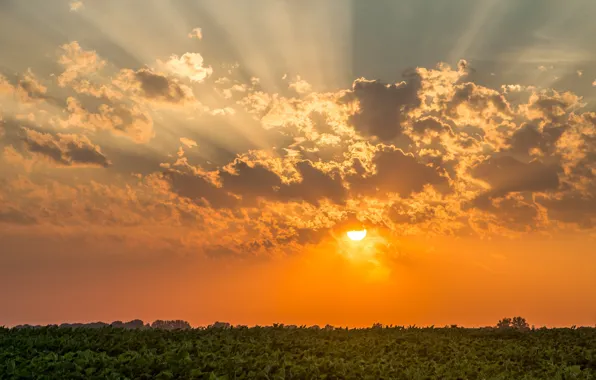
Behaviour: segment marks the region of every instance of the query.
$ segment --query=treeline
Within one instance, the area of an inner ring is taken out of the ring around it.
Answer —
[[[151,323],[144,323],[141,319],[136,319],[127,322],[117,321],[110,323],[99,322],[85,323],[65,323],[58,325],[19,325],[14,327],[15,329],[30,328],[56,327],[65,328],[91,328],[95,329],[107,327],[129,329],[150,329],[173,330],[186,330],[194,328],[187,321],[181,320],[157,320]],[[522,331],[535,330],[535,327],[528,324],[525,318],[517,316],[512,318],[504,318],[498,321],[496,325],[474,328],[472,330],[513,330]],[[288,325],[275,323],[271,326],[253,326],[257,328],[290,329],[288,330],[298,329],[321,330],[362,330],[361,328],[337,327],[328,324],[323,327],[316,325]],[[393,325],[384,325],[380,323],[374,323],[371,327],[363,329],[395,329],[399,330],[406,329],[435,329],[439,328],[448,329],[466,329],[464,327],[454,324],[441,327],[431,326],[421,326],[411,325],[407,326]],[[194,329],[248,329],[249,327],[245,325],[235,325],[225,322],[216,322],[205,327],[198,327]],[[575,329],[576,325],[570,328]]]
[[[50,325],[46,326],[38,325],[27,325],[29,324],[15,326],[14,329],[29,328],[55,327],[66,328],[88,328],[95,329],[108,327],[128,329],[152,329],[177,330],[192,329],[191,325],[186,321],[182,320],[157,320],[151,323],[152,324],[146,323],[139,319],[135,319],[127,322],[119,321],[115,321],[111,323],[100,322],[82,323],[63,323],[59,325]]]

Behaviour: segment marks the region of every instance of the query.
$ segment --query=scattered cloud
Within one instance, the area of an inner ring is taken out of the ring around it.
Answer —
[[[189,38],[193,39],[197,39],[201,40],[203,37],[202,29],[197,27],[198,28],[194,28],[188,35]]]

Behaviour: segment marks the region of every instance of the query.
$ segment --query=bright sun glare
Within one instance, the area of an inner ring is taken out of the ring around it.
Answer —
[[[347,235],[351,240],[355,241],[359,241],[363,240],[366,236],[367,232],[366,230],[355,230],[353,231],[349,231],[348,230]]]

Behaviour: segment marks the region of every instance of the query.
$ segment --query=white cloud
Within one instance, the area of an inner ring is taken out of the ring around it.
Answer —
[[[289,86],[290,88],[294,89],[297,93],[302,94],[309,92],[313,89],[312,88],[311,84],[310,84],[304,80],[299,76],[297,76],[295,81],[290,83]]]
[[[202,82],[214,72],[211,66],[207,67],[203,66],[203,57],[198,53],[186,53],[180,57],[173,55],[166,62],[158,61],[158,62],[164,69],[180,77],[187,78],[194,82]]]

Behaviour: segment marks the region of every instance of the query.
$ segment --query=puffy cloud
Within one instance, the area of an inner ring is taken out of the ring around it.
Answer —
[[[78,78],[95,73],[102,69],[106,65],[106,61],[100,58],[95,51],[89,50],[84,50],[76,40],[70,43],[62,45],[61,48],[62,54],[58,61],[65,69],[65,71],[57,77],[58,83],[61,87],[65,87]]]
[[[173,103],[180,103],[194,100],[194,96],[191,89],[184,85],[177,83],[177,81],[170,79],[163,75],[151,71],[147,69],[141,69],[134,73],[134,77],[138,82],[144,96],[148,98]]]
[[[575,94],[513,84],[490,88],[474,82],[471,65],[463,60],[453,69],[443,63],[431,69],[420,68],[405,73],[402,82],[388,84],[363,78],[355,80],[350,88],[319,93],[299,77],[288,85],[301,96],[267,92],[257,82],[230,73],[214,82],[206,81],[213,71],[196,52],[172,57],[152,67],[115,69],[91,51],[83,50],[76,42],[62,46],[60,62],[65,69],[58,79],[60,97],[55,95],[51,83],[28,72],[0,80],[3,111],[9,118],[0,165],[9,181],[1,183],[0,200],[12,200],[0,209],[0,222],[22,226],[56,223],[134,228],[157,232],[150,240],[177,247],[198,247],[207,254],[254,254],[287,253],[331,238],[351,226],[364,226],[388,236],[479,234],[515,236],[530,231],[550,231],[559,228],[592,228],[596,215],[596,115],[583,111],[584,100]],[[98,141],[118,166],[89,181],[33,175],[40,160],[60,166],[109,166],[107,156],[89,140]],[[125,180],[112,174],[129,173],[128,161],[144,160],[154,165]],[[251,143],[248,148],[232,136],[218,134],[227,124]],[[21,143],[13,137],[21,125],[37,125],[26,129]],[[123,136],[141,145],[129,144],[114,137]],[[71,204],[75,196],[81,204]]]
[[[408,112],[422,104],[419,94],[421,77],[415,73],[405,73],[406,81],[394,84],[384,84],[378,81],[373,81],[362,78],[355,81],[351,91],[346,94],[343,100],[347,102],[357,102],[357,111],[350,117],[350,121],[357,131],[365,136],[378,138],[382,141],[389,141],[402,134],[404,121],[406,121]]]
[[[312,89],[312,85],[311,85],[306,81],[299,76],[297,76],[296,80],[290,83],[289,87],[294,90],[298,93],[300,94],[304,94],[310,92]]]
[[[91,143],[91,142],[86,136],[82,136],[70,134],[62,134],[52,135],[48,133],[43,133],[28,129],[24,129],[25,135],[23,139],[29,151],[44,156],[60,166],[88,166],[107,167],[112,164],[101,151],[100,147]]]
[[[191,80],[193,82],[202,82],[214,72],[211,66],[205,67],[203,64],[203,57],[198,53],[186,53],[181,56],[172,55],[166,62],[158,61],[158,64],[165,70],[177,76]]]

